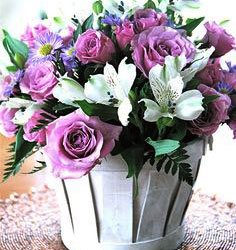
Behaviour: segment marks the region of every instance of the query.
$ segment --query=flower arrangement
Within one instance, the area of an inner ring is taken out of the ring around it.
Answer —
[[[20,40],[13,38],[7,31],[3,30],[3,44],[12,62],[7,68],[9,74],[5,76],[1,75],[0,96],[1,100],[0,111],[0,132],[7,137],[16,136],[16,141],[9,147],[13,154],[4,172],[4,181],[19,172],[25,159],[37,151],[42,150],[46,162],[40,161],[41,165],[34,168],[31,173],[41,170],[48,164],[55,176],[63,179],[70,178],[79,178],[88,173],[109,154],[116,155],[121,154],[128,167],[128,177],[138,177],[144,163],[148,161],[160,170],[166,161],[165,172],[179,175],[179,179],[193,185],[193,179],[190,165],[184,162],[189,156],[184,148],[188,142],[200,137],[212,135],[222,123],[227,123],[236,135],[236,66],[228,62],[228,70],[221,67],[222,56],[236,48],[236,40],[215,22],[205,24],[206,34],[199,40],[195,40],[192,34],[205,18],[188,19],[181,17],[180,8],[187,5],[196,5],[198,1],[139,0],[135,1],[97,0],[93,5],[93,13],[82,23],[74,16],[69,26],[59,18],[54,18],[56,26],[45,19],[35,26],[27,28]]]

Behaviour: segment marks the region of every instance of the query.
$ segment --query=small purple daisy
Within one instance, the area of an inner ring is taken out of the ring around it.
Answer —
[[[36,38],[35,43],[35,47],[30,50],[29,60],[33,63],[42,63],[46,61],[52,61],[56,59],[55,56],[56,51],[62,48],[63,46],[63,39],[58,35],[54,33],[49,32],[42,36],[41,35]]]
[[[223,94],[227,94],[227,95],[231,94],[234,90],[234,88],[229,84],[224,82],[220,82],[216,84],[216,90],[221,93]]]
[[[68,71],[72,70],[72,69],[77,67],[77,64],[75,54],[75,50],[74,46],[69,46],[67,47],[62,49],[61,57],[65,66],[66,70]]]

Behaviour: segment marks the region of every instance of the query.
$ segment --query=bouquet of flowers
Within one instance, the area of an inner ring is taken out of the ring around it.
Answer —
[[[184,162],[189,156],[184,148],[188,142],[200,137],[212,135],[222,123],[227,123],[236,136],[236,67],[227,61],[228,69],[223,69],[221,65],[221,57],[236,47],[235,39],[219,25],[212,21],[205,24],[206,32],[201,39],[194,39],[193,32],[203,22],[204,18],[182,18],[180,10],[183,6],[198,4],[193,0],[135,0],[99,0],[93,3],[93,13],[82,23],[75,15],[69,24],[57,17],[52,23],[45,15],[37,25],[28,27],[19,40],[12,37],[7,31],[3,29],[3,44],[13,64],[7,67],[9,74],[5,76],[1,75],[0,96],[0,131],[4,136],[17,138],[10,146],[10,150],[13,154],[4,172],[4,181],[19,172],[25,159],[39,150],[43,153],[45,161],[39,161],[40,165],[33,168],[31,173],[37,172],[48,165],[55,176],[63,179],[70,178],[81,178],[102,162],[107,155],[121,155],[127,164],[129,177],[137,178],[144,164],[148,161],[160,171],[165,161],[165,173],[178,174],[179,179],[193,185],[193,179],[190,165]]]

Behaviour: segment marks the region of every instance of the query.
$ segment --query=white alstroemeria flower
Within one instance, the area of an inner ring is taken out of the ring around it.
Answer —
[[[53,96],[59,100],[62,103],[73,106],[78,107],[80,107],[78,105],[74,103],[75,101],[82,100],[86,100],[86,97],[84,93],[84,89],[78,82],[71,78],[70,78],[66,75],[60,78],[59,77],[59,82],[53,90]]]
[[[144,4],[148,1],[146,0],[102,0],[102,2],[104,9],[108,11],[109,13],[117,16],[122,18],[121,19],[127,18],[126,17],[127,15],[133,13],[138,9],[143,8]]]
[[[192,90],[182,93],[184,87],[184,83],[180,73],[183,68],[186,64],[186,60],[184,56],[176,57],[168,56],[166,58],[166,62],[164,66],[158,65],[154,66],[151,70],[149,74],[149,79],[153,94],[155,98],[155,101],[148,99],[143,99],[139,102],[145,102],[146,110],[144,114],[144,120],[151,122],[156,122],[159,118],[163,117],[167,117],[172,118],[176,117],[183,120],[188,120],[190,121],[196,119],[201,114],[204,109],[202,106],[203,97],[200,91],[196,90]]]
[[[24,99],[15,97],[11,98],[9,98],[7,102],[4,103],[4,105],[8,108],[12,108],[17,109],[30,107],[32,105],[36,103],[36,102],[29,100]]]
[[[115,69],[112,65],[107,63],[104,69],[104,75],[101,74],[97,75],[91,76],[90,80],[85,84],[84,92],[86,97],[92,101],[98,103],[116,107],[118,107],[118,115],[119,119],[124,126],[128,126],[128,120],[129,114],[132,110],[132,106],[129,99],[128,95],[136,77],[136,68],[134,64],[126,64],[125,62],[127,58],[124,58],[121,62],[118,68],[118,74]]]

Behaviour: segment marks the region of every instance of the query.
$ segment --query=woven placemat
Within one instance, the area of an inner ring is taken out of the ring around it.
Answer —
[[[51,190],[45,186],[45,187],[39,190],[34,190],[30,193],[21,195],[13,194],[7,200],[0,200],[0,250],[66,250],[61,241],[60,234],[59,212],[54,191]],[[214,197],[209,197],[198,192],[194,194],[186,219],[186,231],[185,242],[179,250],[236,250],[236,206],[231,203],[224,203]]]

